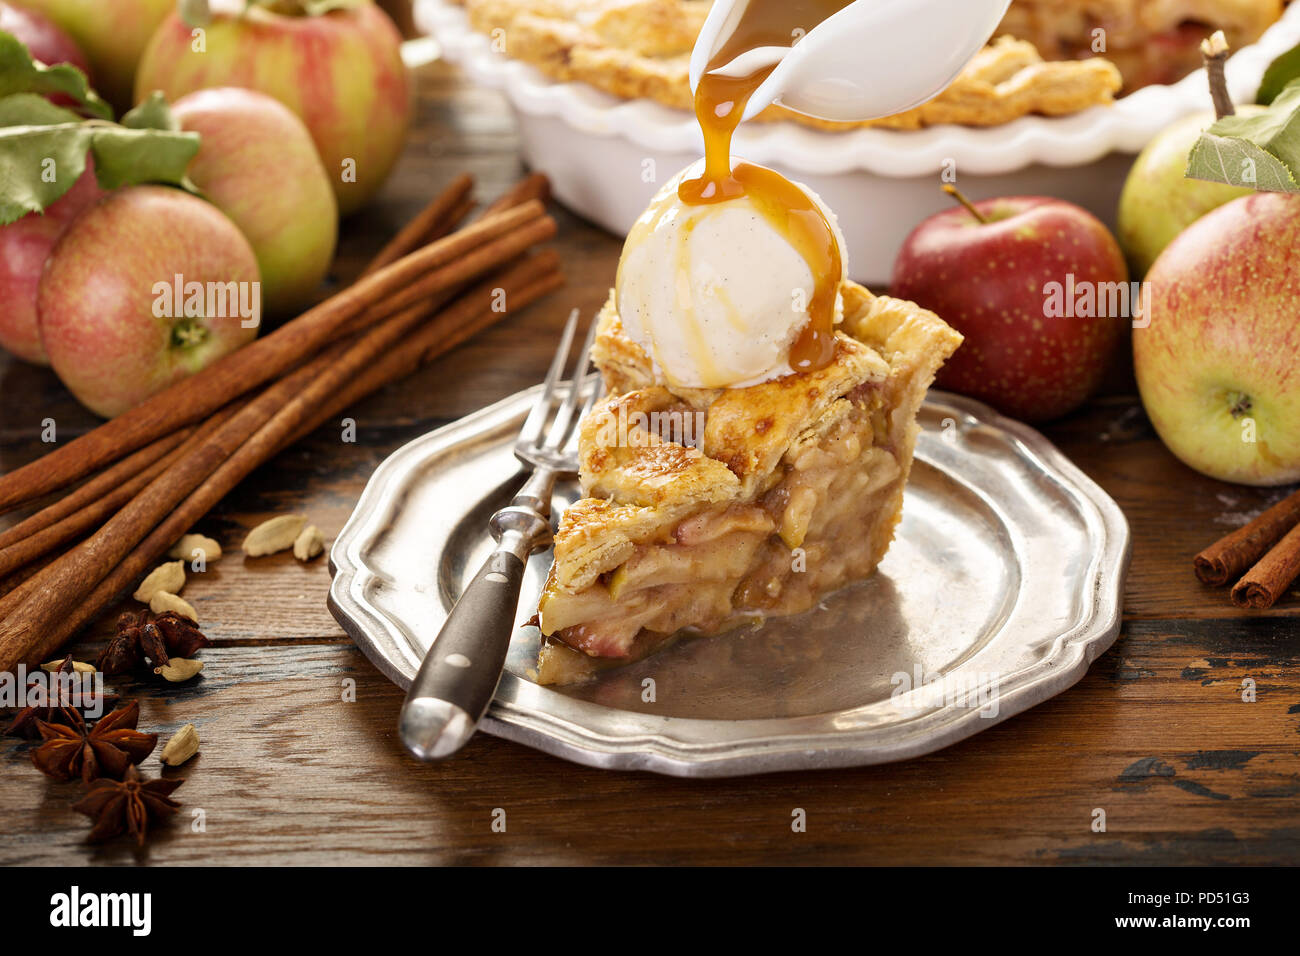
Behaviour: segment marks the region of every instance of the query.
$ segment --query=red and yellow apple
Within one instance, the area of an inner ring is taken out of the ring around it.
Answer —
[[[49,361],[41,342],[37,315],[37,291],[43,268],[58,239],[78,214],[91,205],[102,195],[95,178],[92,160],[87,156],[87,168],[69,190],[42,213],[33,213],[0,228],[0,332],[0,346],[21,359],[35,364],[46,365]]]
[[[130,108],[137,64],[148,41],[165,16],[176,8],[176,0],[22,0],[21,5],[45,15],[73,39],[88,57],[96,90],[120,112]]]
[[[1105,225],[1084,210],[1067,202],[1045,197],[1011,197],[974,203],[975,212],[955,207],[923,221],[907,239],[896,262],[889,293],[934,311],[965,336],[965,342],[937,375],[938,386],[983,400],[1009,415],[1034,423],[1054,419],[1078,408],[1099,386],[1130,317],[1131,305],[1131,290],[1123,254]],[[1113,308],[1121,296],[1129,310]]]
[[[1293,260],[1300,245],[1300,195],[1261,193],[1234,200],[1197,220],[1167,247],[1149,271],[1150,324],[1133,332],[1134,364],[1142,400],[1155,429],[1168,448],[1187,465],[1216,479],[1251,485],[1277,485],[1300,481],[1300,275]]]
[[[384,183],[405,143],[411,112],[410,81],[400,55],[401,38],[391,20],[371,2],[315,15],[293,15],[255,5],[238,14],[216,13],[204,29],[202,50],[196,48],[191,28],[175,13],[164,21],[145,50],[136,81],[137,101],[159,89],[172,101],[197,89],[238,85],[273,96],[297,114],[310,130],[337,197],[340,213],[347,214],[361,207]]]
[[[235,225],[213,205],[181,190],[158,186],[135,186],[116,190],[77,217],[58,242],[47,263],[39,285],[38,308],[42,340],[54,371],[82,404],[103,417],[115,416],[169,385],[192,374],[255,339],[260,311],[257,265],[253,250]]]
[[[246,89],[227,87],[203,90],[182,97],[173,104],[172,113],[183,129],[200,133],[202,145],[186,171],[198,188],[239,227],[257,255],[266,314],[283,315],[308,303],[332,264],[337,238],[337,206],[331,184],[306,127],[296,115],[272,97]]]

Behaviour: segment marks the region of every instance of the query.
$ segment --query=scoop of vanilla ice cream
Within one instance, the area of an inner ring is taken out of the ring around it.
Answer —
[[[711,205],[686,205],[678,199],[678,184],[701,175],[703,159],[679,173],[657,193],[626,239],[616,279],[616,305],[626,333],[650,355],[660,380],[673,387],[743,387],[791,374],[788,358],[791,345],[808,322],[807,305],[814,291],[814,276],[803,256],[747,196]],[[823,211],[834,232],[846,271],[845,241],[834,216],[814,192],[796,183]],[[842,317],[842,302],[836,299],[836,322]]]

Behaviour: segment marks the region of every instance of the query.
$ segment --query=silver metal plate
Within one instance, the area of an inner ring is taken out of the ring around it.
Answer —
[[[932,391],[920,414],[922,430],[896,541],[874,578],[835,593],[808,612],[717,637],[684,640],[642,662],[606,672],[590,683],[559,689],[539,686],[528,679],[540,635],[531,627],[519,628],[497,696],[481,729],[584,764],[698,777],[884,763],[941,749],[1045,700],[1074,684],[1119,633],[1122,589],[1130,552],[1128,525],[1117,504],[1037,432],[969,399]],[[399,685],[407,687],[456,599],[492,546],[485,524],[523,481],[510,446],[538,391],[535,387],[411,442],[380,465],[332,550],[331,612],[375,665]],[[536,555],[528,565],[518,619],[530,617],[552,557]],[[556,513],[577,495],[576,484],[557,489]]]

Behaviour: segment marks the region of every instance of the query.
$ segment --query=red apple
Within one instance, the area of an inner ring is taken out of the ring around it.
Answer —
[[[89,58],[96,90],[118,110],[122,111],[130,107],[136,65],[148,40],[164,17],[176,7],[176,0],[22,0],[22,6],[45,15],[74,40]]]
[[[50,66],[66,63],[74,65],[89,76],[90,70],[88,60],[76,43],[48,17],[34,11],[0,2],[0,31],[11,33],[28,48],[32,58]]]
[[[253,250],[234,224],[212,204],[180,190],[158,186],[136,186],[117,190],[81,214],[61,237],[47,264],[39,285],[38,310],[43,343],[56,373],[81,403],[101,416],[112,417],[254,339],[260,312],[257,265]]]
[[[1300,244],[1300,196],[1264,192],[1229,202],[1194,222],[1163,251],[1147,275],[1151,304],[1149,326],[1133,330],[1134,363],[1144,407],[1166,447],[1190,467],[1219,480],[1255,485],[1285,485],[1300,480],[1300,279],[1294,259]]]
[[[195,49],[192,29],[174,14],[163,22],[144,53],[135,85],[138,101],[159,89],[172,101],[198,89],[223,86],[252,88],[276,98],[300,116],[310,130],[337,197],[341,214],[358,210],[384,183],[404,145],[411,114],[409,79],[400,54],[401,38],[391,20],[371,2],[352,7],[317,15],[288,15],[256,5],[239,14],[215,13],[205,29],[202,52]]]
[[[1133,295],[1123,254],[1107,228],[1085,210],[1066,202],[1044,197],[1013,197],[982,201],[970,210],[956,207],[923,221],[907,239],[896,263],[889,293],[935,311],[966,338],[935,380],[939,386],[983,400],[1007,414],[1033,423],[1057,418],[1079,407],[1098,388],[1124,329],[1132,320],[1125,306]]]
[[[0,228],[0,301],[5,305],[0,311],[0,345],[22,360],[45,366],[49,362],[41,342],[36,308],[38,284],[46,261],[58,239],[74,218],[102,195],[95,178],[92,160],[87,156],[87,168],[69,190],[42,213],[33,213]]]
[[[257,254],[266,313],[283,315],[305,304],[320,284],[332,262],[337,236],[337,206],[330,182],[309,133],[299,118],[277,100],[251,90],[226,87],[198,91],[176,101],[171,112],[184,129],[198,132],[202,139],[200,150],[188,168],[190,179],[240,228]]]

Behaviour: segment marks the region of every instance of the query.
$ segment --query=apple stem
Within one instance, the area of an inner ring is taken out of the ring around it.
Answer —
[[[971,213],[972,216],[981,224],[988,224],[987,218],[981,214],[971,201],[955,186],[951,184],[945,184],[942,188],[945,193],[954,198]]]
[[[1236,115],[1235,108],[1226,85],[1225,64],[1230,52],[1230,48],[1223,31],[1219,30],[1201,44],[1201,50],[1217,119]]]

